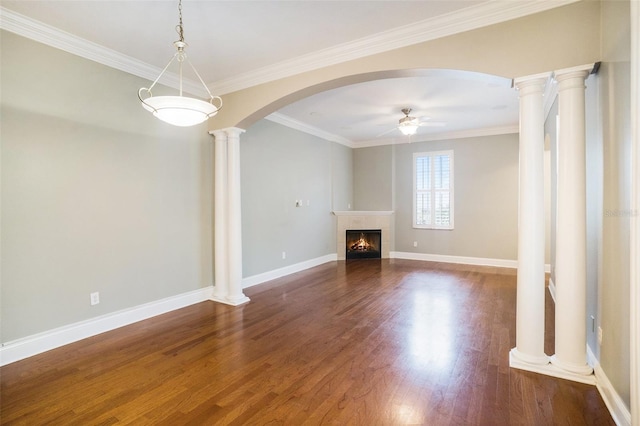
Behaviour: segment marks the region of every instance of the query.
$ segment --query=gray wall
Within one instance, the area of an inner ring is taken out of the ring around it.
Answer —
[[[346,210],[351,201],[352,187],[351,156],[350,149],[302,132],[263,119],[248,129],[241,139],[243,264],[243,276],[247,277],[334,253],[336,242],[335,216],[331,213],[333,209]],[[302,200],[302,207],[296,207],[296,200]],[[284,251],[287,259],[281,258]]]
[[[395,251],[457,256],[517,260],[518,158],[518,135],[506,135],[404,144],[391,146],[355,149],[354,158],[354,188],[358,209],[384,210],[391,209],[395,210]],[[455,196],[455,230],[441,230],[414,229],[412,225],[413,187],[413,153],[445,150],[454,149]],[[386,187],[390,182],[393,188],[392,194]],[[379,169],[374,168],[374,164],[380,165]],[[372,176],[377,169],[379,174]],[[414,241],[419,245],[415,248]]]
[[[586,229],[587,293],[587,302],[586,319],[587,343],[597,359],[599,352],[597,326],[599,314],[598,309],[598,284],[602,268],[601,260],[602,234],[603,188],[603,166],[602,139],[599,100],[599,91],[600,79],[598,75],[591,75],[586,81],[585,98],[586,142]]]
[[[373,147],[355,149],[353,155],[353,174],[354,210],[365,211],[389,211],[393,209],[393,161],[394,149],[392,145],[387,145],[383,146]]]
[[[354,205],[353,162],[353,149],[337,143],[331,143],[332,159],[332,211],[341,211],[352,210]]]
[[[136,93],[147,81],[3,31],[2,42],[1,214],[2,222],[1,315],[3,343],[50,329],[212,285],[211,211],[212,207],[212,144],[205,125],[187,129],[170,126],[154,118],[139,105]],[[90,306],[90,292],[100,291],[100,305]]]
[[[213,139],[207,133],[206,124],[190,128],[176,128],[154,118],[140,106],[135,92],[150,82],[11,34],[2,32],[2,170],[2,240],[1,343],[212,285]],[[331,210],[348,210],[353,204],[352,149],[264,120],[241,136],[244,277],[335,253],[335,219]],[[91,307],[89,294],[98,290],[102,302]],[[295,199],[303,200],[303,207],[295,208]],[[160,86],[156,92],[168,91]]]
[[[629,251],[630,199],[630,148],[631,144],[629,107],[630,75],[629,53],[630,49],[629,2],[602,2],[602,32],[603,61],[598,74],[590,76],[586,83],[586,141],[587,191],[586,195],[587,213],[587,313],[586,317],[587,343],[617,392],[629,408],[630,402],[629,301],[629,285],[630,255]],[[547,119],[545,131],[551,139],[551,185],[552,195],[551,230],[552,280],[555,272],[555,242],[556,130],[557,100]],[[603,329],[602,345],[598,345],[597,326]],[[596,319],[596,329],[592,324],[591,315]]]
[[[630,406],[630,387],[629,376],[630,366],[629,327],[630,307],[629,302],[630,288],[629,284],[630,256],[629,250],[631,165],[630,160],[631,137],[630,132],[630,60],[630,40],[629,2],[602,2],[603,60],[599,76],[601,82],[599,86],[602,116],[603,163],[604,181],[603,186],[602,275],[600,285],[601,314],[600,323],[603,330],[603,340],[600,350],[600,363],[607,376],[628,407]]]

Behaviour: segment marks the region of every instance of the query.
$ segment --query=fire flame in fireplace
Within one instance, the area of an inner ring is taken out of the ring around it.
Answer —
[[[355,251],[364,251],[375,250],[374,246],[367,241],[365,237],[364,233],[361,233],[359,239],[354,243],[350,246],[350,250]]]

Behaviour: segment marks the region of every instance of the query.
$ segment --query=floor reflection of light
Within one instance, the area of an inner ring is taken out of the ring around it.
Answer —
[[[452,367],[454,358],[455,321],[452,296],[446,293],[436,292],[419,292],[414,295],[412,325],[409,336],[410,350],[414,366],[423,369],[430,368],[444,369]]]
[[[422,413],[420,409],[414,406],[406,404],[394,404],[393,406],[394,424],[414,425],[423,423],[423,417]]]

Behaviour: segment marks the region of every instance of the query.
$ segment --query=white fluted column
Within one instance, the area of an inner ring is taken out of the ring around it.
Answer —
[[[240,135],[244,130],[237,128],[228,128],[209,132],[215,136],[215,180],[214,233],[215,237],[214,242],[215,253],[214,257],[215,283],[212,300],[231,305],[240,305],[251,300],[243,294],[242,285],[242,237],[240,177]]]
[[[229,278],[229,289],[227,297],[228,302],[235,305],[244,303],[249,301],[249,298],[244,295],[242,289],[242,231],[241,210],[240,139],[240,135],[244,130],[237,128],[226,129],[228,141],[228,208],[227,210],[228,232]]]
[[[558,82],[559,122],[557,161],[556,265],[555,269],[556,287],[555,322],[555,354],[551,358],[552,364],[559,369],[575,377],[592,375],[592,368],[587,364],[586,351],[586,170],[585,147],[585,80],[588,76],[592,67],[584,66],[555,72],[554,78]]]
[[[520,109],[519,161],[518,255],[516,329],[516,347],[510,351],[510,367],[536,371],[539,367],[549,364],[549,357],[544,353],[545,303],[545,265],[544,261],[545,243],[544,178],[544,126],[543,95],[550,73],[515,79],[514,84],[519,91]]]
[[[212,131],[215,139],[214,178],[214,273],[215,283],[213,297],[215,301],[224,301],[228,293],[228,279],[227,221],[226,217],[227,207],[227,135],[225,131],[221,130]]]

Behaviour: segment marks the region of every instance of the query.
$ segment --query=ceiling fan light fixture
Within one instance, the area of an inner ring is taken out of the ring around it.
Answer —
[[[409,108],[405,108],[401,110],[406,116],[399,120],[399,124],[398,129],[406,136],[410,136],[416,134],[417,130],[419,126],[417,119],[414,117],[410,117],[409,114],[412,110]]]
[[[410,136],[416,134],[417,130],[419,126],[415,124],[410,122],[405,122],[407,123],[401,123],[398,128],[405,136]]]
[[[222,107],[222,99],[217,96],[213,96],[195,68],[188,59],[184,51],[187,45],[184,39],[182,17],[182,0],[179,0],[178,8],[179,12],[179,23],[176,27],[180,39],[173,43],[177,50],[172,58],[149,88],[139,88],[138,97],[145,109],[151,112],[159,119],[172,125],[184,127],[196,125],[201,123],[214,116]],[[179,96],[153,96],[151,90],[156,84],[175,59],[179,65]],[[183,96],[183,65],[187,62],[209,95],[209,101]]]

